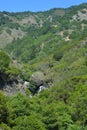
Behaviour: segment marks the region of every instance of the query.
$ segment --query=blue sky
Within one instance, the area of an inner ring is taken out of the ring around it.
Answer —
[[[27,11],[34,11],[32,12],[43,11],[48,10],[53,8],[57,8],[55,7],[59,8],[63,7],[65,8],[69,7],[73,5],[78,5],[82,3],[87,3],[87,0],[0,0],[0,11],[16,12]]]

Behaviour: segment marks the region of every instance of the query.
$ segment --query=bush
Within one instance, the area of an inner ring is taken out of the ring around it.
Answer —
[[[8,29],[5,31],[10,35],[11,35],[11,31],[12,30]]]
[[[63,53],[62,52],[58,52],[56,51],[53,56],[55,60],[59,61],[63,56]]]

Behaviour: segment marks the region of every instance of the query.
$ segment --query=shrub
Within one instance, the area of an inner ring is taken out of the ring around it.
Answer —
[[[58,61],[63,57],[63,53],[61,52],[56,52],[58,51],[54,52],[54,56],[53,54],[54,59]]]

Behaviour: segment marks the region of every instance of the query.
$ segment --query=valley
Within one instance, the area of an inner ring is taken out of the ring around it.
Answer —
[[[47,11],[41,12],[28,12],[30,11],[14,13],[5,12],[0,12],[0,129],[3,130],[87,130],[87,3],[85,3],[80,5],[67,8],[55,8]]]

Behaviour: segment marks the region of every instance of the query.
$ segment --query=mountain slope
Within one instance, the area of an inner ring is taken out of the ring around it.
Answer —
[[[5,11],[4,12],[0,12],[0,43],[0,47],[2,47],[2,48],[9,43],[10,43],[15,40],[23,38],[26,34],[31,35],[32,32],[29,30],[36,30],[36,32],[38,32],[38,29],[43,28],[42,30],[42,34],[43,32],[44,34],[49,27],[47,29],[48,24],[52,24],[48,26],[57,27],[59,31],[64,29],[71,28],[71,25],[75,21],[84,21],[84,23],[85,23],[87,12],[86,8],[87,6],[86,4],[81,4],[83,5],[67,8],[69,9],[63,9],[59,8],[59,9],[56,8],[49,11],[33,13],[33,12],[10,13]],[[83,28],[84,28],[85,24],[82,24]],[[41,34],[35,33],[37,38],[37,34],[39,35]],[[69,25],[68,24],[68,23],[72,23]],[[46,30],[44,27],[45,24]],[[79,9],[79,13],[78,11]]]
[[[5,43],[5,49],[3,46],[3,50],[10,55],[8,56],[1,51],[0,66],[2,67],[0,71],[0,85],[4,87],[2,88],[3,92],[0,92],[0,128],[8,130],[19,130],[17,129],[24,130],[83,130],[87,130],[87,18],[86,20],[87,12],[87,4],[81,4],[81,5],[68,8],[69,9],[53,9],[45,12],[41,12],[33,13],[32,12],[16,13],[10,14],[4,11],[4,14],[8,15],[10,19],[13,19],[12,23],[17,23],[18,28],[23,31],[24,34],[22,38],[15,39],[7,45]],[[9,61],[7,65],[6,62],[5,57],[8,57]],[[6,91],[10,93],[4,93],[8,95],[6,96],[2,93]],[[6,22],[3,27],[2,25],[0,26],[4,28],[8,22]],[[12,92],[12,95],[9,94]]]

